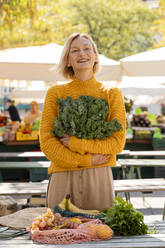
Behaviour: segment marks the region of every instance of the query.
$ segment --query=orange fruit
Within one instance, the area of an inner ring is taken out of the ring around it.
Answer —
[[[96,228],[96,231],[98,238],[105,239],[109,239],[113,236],[113,232],[111,228],[107,225],[103,224],[98,224]]]

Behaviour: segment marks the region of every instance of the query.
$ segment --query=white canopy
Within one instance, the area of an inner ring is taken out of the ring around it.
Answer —
[[[133,76],[165,76],[165,47],[161,47],[163,48],[159,48],[151,50],[141,53],[126,57],[120,60],[122,69],[123,69],[123,73],[126,75]]]
[[[64,47],[53,43],[42,46],[35,46],[19,48],[8,49],[0,51],[0,79],[21,80],[34,80],[41,81],[39,80],[50,82],[64,81],[65,80],[62,76],[57,73],[55,69],[59,62],[61,53],[63,48]],[[96,76],[96,80],[111,81],[119,81],[121,78],[121,72],[120,63],[100,55],[99,58],[100,58],[101,70]]]
[[[165,77],[130,77],[124,76],[121,83],[118,86],[121,90],[124,96],[126,96],[134,99],[136,105],[143,104],[147,105],[152,104],[158,103],[159,104],[163,101],[165,101]]]

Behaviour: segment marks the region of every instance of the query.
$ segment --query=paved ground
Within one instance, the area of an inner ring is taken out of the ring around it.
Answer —
[[[144,202],[142,193],[131,193],[131,202],[135,208],[139,211],[143,213],[145,222],[155,221],[160,220],[162,220],[163,211],[165,202],[165,192],[164,191],[160,192],[146,193],[144,195]],[[124,195],[122,194],[118,194],[120,195],[124,197]]]

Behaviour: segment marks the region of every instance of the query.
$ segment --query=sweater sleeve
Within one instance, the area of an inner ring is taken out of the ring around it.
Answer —
[[[110,121],[116,118],[119,121],[123,128],[123,131],[118,131],[113,133],[113,136],[108,137],[104,140],[94,139],[92,140],[80,139],[74,136],[70,137],[69,144],[69,146],[70,150],[79,152],[81,154],[87,153],[100,154],[115,154],[120,153],[123,149],[125,144],[126,128],[126,116],[125,107],[122,94],[120,90],[117,88],[113,88],[108,91],[109,102],[108,100],[109,106],[109,114],[107,120]]]
[[[56,89],[57,88],[53,87],[48,90],[45,100],[42,113],[40,127],[40,143],[41,149],[48,159],[53,162],[59,166],[66,167],[70,167],[74,168],[79,167],[89,167],[91,164],[91,156],[90,154],[82,155],[73,151],[72,151],[61,144],[61,143],[57,138],[52,135],[51,130],[52,132],[54,122],[57,115],[57,105],[56,100],[57,98]],[[59,165],[58,163],[59,160]]]

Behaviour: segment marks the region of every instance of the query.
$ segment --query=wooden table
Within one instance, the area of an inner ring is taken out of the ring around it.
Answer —
[[[165,181],[162,177],[157,179],[141,179],[121,180],[114,180],[114,189],[116,194],[119,192],[124,192],[126,195],[126,199],[130,201],[130,197],[129,193],[132,192],[143,192],[161,191],[165,191]],[[0,195],[26,195],[31,196],[38,195],[36,196],[46,195],[48,183],[48,181],[46,180],[42,182],[36,182],[30,183],[32,182],[24,183],[0,183]],[[164,208],[162,218],[165,219],[165,205]]]
[[[142,192],[161,191],[165,191],[165,181],[162,177],[157,179],[142,179],[118,180],[114,180],[114,186],[115,192]],[[0,195],[42,195],[46,194],[48,182],[46,179],[45,181],[41,182],[28,182],[22,183],[24,182],[12,183],[0,183]]]
[[[140,179],[142,178],[140,168],[143,167],[165,167],[165,160],[163,159],[142,159],[138,158],[140,159],[118,159],[117,162],[121,167],[122,169],[123,178],[127,178],[126,173],[126,168],[129,167],[130,167],[129,173],[128,176],[129,179],[133,178],[134,169],[136,168],[137,170],[139,180]],[[162,177],[164,176],[163,174]]]
[[[45,154],[42,152],[4,152],[0,153],[0,158],[33,158],[31,157],[36,158],[40,158],[45,157]]]
[[[40,173],[44,173],[44,179],[47,179],[48,177],[48,168],[50,164],[50,161],[32,161],[34,162],[29,161],[25,162],[21,161],[15,161],[11,162],[11,161],[8,162],[0,161],[0,182],[3,181],[3,178],[1,174],[1,169],[28,169],[29,171],[29,179],[30,181],[34,181],[35,176],[34,176],[36,172],[40,175]]]
[[[28,168],[30,173],[29,174],[29,179],[30,181],[34,181],[35,179],[35,177],[38,182],[41,176],[41,180],[47,179],[49,177],[43,168],[48,168],[50,164],[50,163],[43,152],[39,151],[35,152],[31,151],[33,152],[0,152],[0,181],[4,181],[3,176],[1,170],[2,168],[3,170],[10,169],[23,169]],[[124,150],[119,154],[117,155],[121,156],[120,155],[128,157],[129,155],[129,150]],[[40,172],[38,172],[38,176],[36,169],[37,169],[40,168]],[[12,179],[14,179],[14,174],[11,175]],[[47,161],[47,164],[46,162],[42,163],[41,161]],[[45,174],[45,179],[44,177]]]
[[[24,248],[76,248],[165,248],[165,221],[159,221],[148,224],[148,225],[150,229],[153,229],[155,225],[157,230],[157,234],[151,234],[136,236],[124,236],[126,237],[118,236],[114,237],[110,240],[103,241],[97,242],[90,242],[80,244],[60,245],[47,245],[36,243],[35,243],[30,239],[28,234],[8,240],[0,240],[0,247],[5,248],[19,248],[17,247]]]
[[[163,151],[164,150],[158,151],[152,150],[154,151],[130,151],[129,154],[130,156],[137,157],[146,157],[155,156],[153,157],[158,156],[163,158],[164,156],[165,158],[165,150]]]
[[[0,158],[13,158],[11,157],[20,158],[41,158],[45,157],[45,154],[42,152],[0,152]],[[123,150],[122,152],[117,155],[124,155],[128,156],[130,155],[130,151],[128,150]]]
[[[3,177],[2,174],[1,169],[5,170],[10,169],[24,169],[28,168],[29,170],[29,180],[32,181],[36,179],[34,178],[38,178],[38,181],[41,176],[41,180],[47,179],[48,177],[47,170],[45,170],[49,167],[50,163],[43,152],[1,152],[0,155],[0,181],[3,181]],[[39,169],[41,170],[37,172],[37,169]],[[13,180],[14,178],[14,173],[13,176]],[[44,177],[45,175],[45,179]]]
[[[23,169],[27,168],[30,169],[37,169],[48,168],[50,164],[50,161],[44,161],[24,162],[23,161],[19,162],[15,161],[11,162],[2,162],[1,160],[0,165],[0,169],[12,169],[17,168],[18,170],[18,168]]]
[[[165,150],[155,150],[151,151],[130,151],[129,156],[134,158],[135,159],[141,159],[141,158],[145,159],[149,158],[153,158],[153,160],[156,159],[160,159],[164,160],[165,158]],[[165,167],[161,163],[160,166],[156,165],[156,164],[155,162],[154,169],[154,176],[157,177],[162,177],[164,173],[165,176]],[[138,174],[141,174],[140,166],[139,168],[136,166]],[[131,170],[133,171],[133,166]],[[164,167],[164,168],[158,168],[160,167]]]

